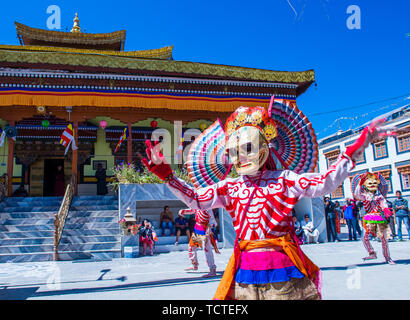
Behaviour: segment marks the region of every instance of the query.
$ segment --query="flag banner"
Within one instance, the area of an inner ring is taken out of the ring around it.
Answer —
[[[6,135],[5,130],[3,130],[0,137],[0,146],[1,148],[4,144],[5,139]]]
[[[67,154],[70,144],[72,145],[72,150],[77,150],[78,148],[76,145],[75,140],[74,133],[73,129],[72,124],[68,124],[67,128],[64,130],[61,136],[60,144],[61,144],[66,147],[65,151],[65,155]]]
[[[125,141],[127,139],[128,135],[128,128],[125,128],[122,135],[121,136],[119,141],[114,152],[115,154],[118,151],[124,140]]]

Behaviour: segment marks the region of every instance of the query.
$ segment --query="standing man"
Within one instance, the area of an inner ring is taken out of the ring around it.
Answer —
[[[357,241],[357,232],[356,227],[357,229],[356,220],[358,218],[355,218],[354,213],[354,200],[350,199],[344,209],[344,217],[346,221],[348,228],[349,237],[349,241],[353,241],[351,240]]]
[[[327,236],[329,242],[339,241],[336,231],[336,219],[335,204],[331,201],[329,197],[325,197],[324,199],[325,211],[326,222]]]
[[[403,241],[402,232],[402,222],[404,222],[410,239],[410,220],[408,206],[408,202],[407,200],[402,198],[402,196],[401,191],[396,191],[396,195],[397,199],[394,201],[393,206],[396,221],[398,230],[398,241]]]
[[[98,163],[98,164],[95,176],[97,180],[97,195],[106,195],[108,192],[106,184],[106,170],[103,168],[101,163]]]

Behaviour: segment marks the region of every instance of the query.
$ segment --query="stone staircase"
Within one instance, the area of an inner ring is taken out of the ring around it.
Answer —
[[[54,245],[54,214],[58,212],[63,197],[47,197],[23,198],[17,197],[15,198],[6,198],[0,205],[0,263],[13,262],[46,261],[53,260]]]
[[[105,260],[109,260],[121,257],[121,246],[118,219],[118,198],[115,196],[80,196],[74,198],[71,205],[69,214],[68,214],[58,249],[60,260],[70,260],[91,259],[96,261]]]
[[[6,198],[0,205],[0,263],[9,262],[50,261],[54,259],[54,224],[54,214],[58,211],[63,197],[36,197],[34,198]],[[118,201],[116,196],[80,196],[74,198],[65,225],[59,247],[59,260],[74,260],[83,259],[104,260],[121,257],[121,249],[118,222]]]

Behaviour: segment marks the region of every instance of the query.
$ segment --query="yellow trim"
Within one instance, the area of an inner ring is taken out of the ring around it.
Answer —
[[[269,97],[265,99],[244,99],[238,98],[233,100],[223,101],[224,98],[207,101],[201,98],[189,97],[165,97],[157,98],[154,96],[136,97],[135,95],[123,96],[115,96],[115,93],[95,95],[80,94],[72,91],[68,94],[50,93],[41,95],[31,91],[30,94],[22,94],[17,91],[13,94],[0,95],[0,106],[36,106],[40,105],[60,107],[71,106],[121,107],[125,107],[149,109],[193,110],[197,110],[215,112],[232,112],[242,105],[268,107],[269,103]]]
[[[105,55],[126,57],[145,58],[152,58],[167,59],[172,57],[173,46],[168,46],[156,49],[133,51],[125,51],[127,52],[113,51],[100,50],[84,49],[68,48],[60,47],[36,46],[30,46],[4,45],[0,45],[0,50],[9,50],[42,52],[58,52],[71,53],[92,54]]]

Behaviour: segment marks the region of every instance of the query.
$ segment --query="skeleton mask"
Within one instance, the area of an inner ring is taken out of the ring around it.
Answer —
[[[378,189],[379,183],[380,185],[380,180],[374,175],[368,175],[367,179],[365,180],[364,185],[367,190],[372,193],[376,193]]]
[[[230,135],[226,145],[226,149],[230,160],[239,175],[255,175],[267,160],[269,153],[268,143],[257,128],[252,126],[245,126],[240,128]]]

